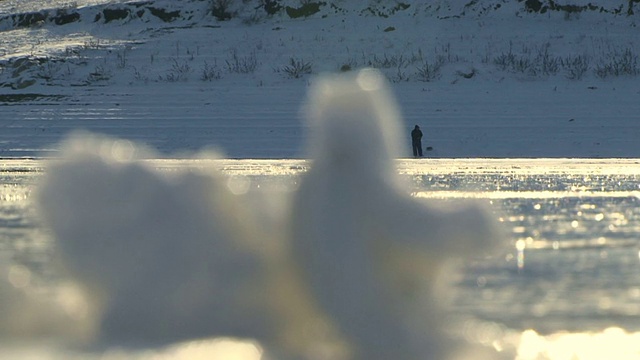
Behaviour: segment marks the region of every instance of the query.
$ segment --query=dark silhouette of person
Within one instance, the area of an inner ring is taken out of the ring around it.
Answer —
[[[418,125],[415,125],[414,129],[411,131],[412,145],[413,153],[414,157],[422,157],[423,155],[421,141],[423,134]]]

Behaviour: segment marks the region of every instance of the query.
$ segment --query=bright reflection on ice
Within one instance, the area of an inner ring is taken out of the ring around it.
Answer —
[[[516,360],[601,360],[605,359],[626,360],[637,360],[640,353],[640,333],[629,333],[619,328],[608,328],[602,332],[592,333],[560,333],[542,336],[532,330],[528,330],[522,333]]]
[[[188,342],[171,347],[165,351],[153,354],[139,360],[259,360],[261,357],[261,349],[256,343],[248,341],[243,341],[224,338],[220,339]],[[106,360],[128,359],[125,353],[125,356],[116,358],[106,357]]]
[[[262,351],[259,345],[251,341],[226,338],[217,338],[217,339],[194,341],[182,343],[159,350],[142,350],[138,351],[117,349],[110,349],[100,355],[80,352],[70,352],[46,346],[9,346],[0,343],[0,358],[4,359],[27,360],[126,360],[260,360],[262,356]]]
[[[541,335],[531,329],[518,334],[511,333],[501,325],[493,323],[469,325],[465,337],[470,341],[490,345],[499,350],[505,347],[515,346],[517,353],[513,360],[637,360],[640,353],[640,333],[631,333],[618,328],[608,328],[601,332],[583,333],[556,333],[548,335]],[[85,360],[261,360],[262,354],[260,346],[254,342],[223,338],[217,339],[187,342],[160,350],[150,350],[138,352],[119,350],[111,350],[99,356],[92,356],[85,354],[60,353],[52,349],[41,348],[19,349],[7,348],[0,350],[0,357],[16,359]]]
[[[524,264],[525,258],[524,251],[526,247],[526,243],[524,239],[520,239],[516,241],[517,259],[517,267],[520,272],[524,269]]]

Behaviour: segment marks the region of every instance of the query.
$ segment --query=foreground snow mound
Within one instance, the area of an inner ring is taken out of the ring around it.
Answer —
[[[61,262],[81,294],[85,317],[76,321],[91,344],[150,347],[188,340],[225,336],[256,339],[266,348],[269,358],[353,360],[376,359],[456,359],[471,347],[447,335],[440,291],[435,289],[439,272],[449,259],[469,256],[492,249],[500,238],[483,209],[472,205],[453,212],[431,207],[409,196],[393,164],[404,144],[400,139],[398,110],[381,74],[369,69],[341,78],[326,77],[315,82],[307,106],[312,131],[310,148],[313,164],[292,199],[284,193],[261,193],[245,188],[242,192],[216,169],[168,174],[152,168],[140,159],[139,149],[129,142],[84,135],[72,136],[63,147],[63,157],[51,164],[37,194],[39,207],[56,240]],[[473,348],[473,356],[464,359],[483,359],[482,353]]]
[[[356,359],[424,359],[424,354],[432,354],[429,358],[442,359],[450,356],[451,344],[443,332],[445,316],[433,291],[440,268],[449,259],[485,252],[492,249],[501,238],[491,220],[480,207],[468,205],[455,211],[444,211],[411,198],[402,183],[393,162],[400,154],[399,148],[407,148],[399,134],[401,119],[394,100],[382,75],[378,71],[364,70],[351,77],[326,78],[318,82],[310,95],[308,109],[312,129],[310,149],[313,167],[304,175],[293,206],[294,259],[298,260],[313,293],[323,310],[330,314],[341,334],[348,339]]]
[[[283,359],[304,357],[314,344],[328,343],[327,336],[313,329],[324,329],[324,319],[316,311],[288,258],[283,256],[282,246],[287,233],[281,209],[285,194],[253,191],[246,188],[246,183],[236,183],[213,168],[193,172],[163,173],[149,166],[141,158],[154,157],[128,141],[111,139],[85,134],[71,136],[64,145],[61,159],[50,164],[44,180],[40,185],[37,198],[43,217],[53,232],[65,270],[82,292],[82,302],[87,308],[86,315],[76,321],[76,325],[86,329],[83,341],[100,346],[124,346],[130,348],[149,348],[184,341],[216,337],[256,339],[270,352]]]
[[[62,259],[71,274],[83,287],[99,317],[100,336],[104,341],[134,345],[160,344],[212,335],[230,335],[263,338],[269,312],[263,307],[268,303],[264,297],[263,263],[257,246],[251,242],[255,240],[255,222],[245,203],[232,193],[218,173],[184,173],[174,176],[161,174],[141,163],[127,160],[136,150],[129,142],[78,136],[70,139],[65,146],[63,159],[51,165],[39,193],[39,203],[47,221],[55,234]]]

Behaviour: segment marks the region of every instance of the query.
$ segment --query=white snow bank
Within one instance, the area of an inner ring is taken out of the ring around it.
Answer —
[[[346,77],[322,79],[315,84],[309,98],[308,115],[313,124],[311,151],[313,167],[302,179],[293,201],[284,193],[258,193],[229,180],[214,169],[204,172],[162,173],[136,160],[142,151],[130,142],[83,135],[66,140],[61,159],[51,163],[37,195],[41,213],[53,232],[62,263],[79,292],[83,313],[75,322],[85,327],[89,345],[155,348],[181,341],[227,336],[259,340],[273,358],[398,359],[457,359],[472,347],[447,334],[447,314],[438,280],[441,269],[452,258],[474,256],[500,244],[500,235],[482,209],[474,206],[447,212],[410,197],[398,177],[392,161],[400,150],[399,116],[385,81],[377,71],[365,70]],[[486,350],[494,360],[497,355],[489,348],[473,348],[471,359],[482,359]],[[375,151],[363,151],[363,142],[380,144]],[[12,312],[22,314],[21,304],[14,302]]]
[[[136,149],[130,143],[87,137],[77,137],[69,140],[64,150],[65,158],[50,167],[39,197],[42,210],[57,239],[61,255],[71,274],[83,287],[99,317],[100,340],[109,343],[146,346],[208,336],[241,336],[262,339],[275,330],[267,325],[272,322],[266,297],[263,256],[259,252],[264,245],[255,243],[256,225],[248,206],[227,187],[227,182],[217,174],[184,173],[173,177],[165,176],[139,163],[127,161]]]
[[[339,331],[349,340],[349,344],[357,359],[423,359],[427,353],[435,360],[450,357],[451,343],[442,330],[445,328],[441,294],[443,289],[433,290],[441,268],[450,258],[482,253],[493,248],[501,239],[489,217],[480,207],[465,207],[461,210],[446,212],[410,198],[397,173],[394,162],[405,147],[400,128],[400,116],[383,76],[377,71],[363,70],[353,77],[322,78],[311,92],[308,111],[312,129],[310,149],[313,167],[304,175],[293,206],[294,257],[303,269],[314,297],[325,312],[329,313]]]

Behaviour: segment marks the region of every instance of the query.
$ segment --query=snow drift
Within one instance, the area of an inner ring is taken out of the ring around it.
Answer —
[[[314,297],[347,339],[357,359],[424,359],[426,354],[435,359],[447,358],[450,348],[442,331],[445,318],[434,289],[441,265],[453,257],[470,256],[493,248],[500,237],[489,218],[480,208],[471,206],[448,212],[417,201],[409,196],[395,169],[394,161],[406,147],[400,135],[400,113],[383,77],[379,72],[365,69],[353,77],[324,78],[318,82],[309,97],[308,116],[311,123],[310,157],[314,159],[313,167],[304,175],[293,206],[292,218],[294,259],[299,261]]]

